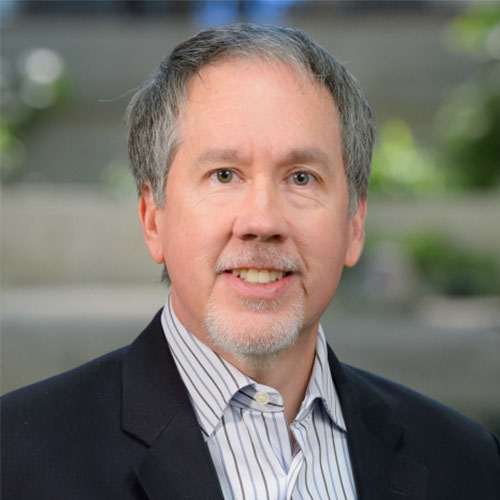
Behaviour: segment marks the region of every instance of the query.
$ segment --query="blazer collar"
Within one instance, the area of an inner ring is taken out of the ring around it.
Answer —
[[[338,391],[342,410],[346,424],[350,457],[359,500],[372,500],[376,499],[391,500],[423,500],[426,496],[428,471],[426,467],[404,455],[405,441],[404,442],[405,428],[386,402],[378,394],[376,389],[370,385],[360,371],[339,363],[333,352],[329,348],[329,360],[333,378]]]
[[[144,457],[135,467],[135,472],[143,488],[151,500],[157,500],[167,498],[199,498],[201,493],[205,500],[222,500],[222,494],[217,475],[207,447],[203,439],[185,388],[177,371],[163,334],[160,310],[152,321],[130,347],[124,359],[122,378],[122,430],[144,443],[148,447]]]

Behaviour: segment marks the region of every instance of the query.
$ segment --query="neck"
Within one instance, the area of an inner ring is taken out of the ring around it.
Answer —
[[[237,356],[224,352],[218,352],[222,357],[235,366],[242,372],[260,384],[266,385],[278,391],[283,399],[285,410],[285,415],[288,423],[293,422],[301,406],[310,379],[315,357],[317,334],[317,325],[309,331],[301,333],[294,345],[279,354],[261,357],[249,357]]]

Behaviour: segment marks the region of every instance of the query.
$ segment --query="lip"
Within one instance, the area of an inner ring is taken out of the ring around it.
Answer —
[[[274,299],[284,295],[297,279],[296,273],[291,273],[276,281],[265,284],[257,284],[244,281],[231,273],[225,273],[219,274],[219,278],[227,286],[238,295],[247,298],[264,299]]]

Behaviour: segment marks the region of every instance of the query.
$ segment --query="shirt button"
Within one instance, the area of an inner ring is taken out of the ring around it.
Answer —
[[[255,394],[255,399],[260,405],[265,406],[269,402],[270,398],[269,394],[265,392],[259,392]]]

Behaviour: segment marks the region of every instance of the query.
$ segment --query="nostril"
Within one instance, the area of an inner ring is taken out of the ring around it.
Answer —
[[[264,242],[280,243],[283,239],[283,236],[279,234],[265,235],[267,234],[254,234],[248,233],[250,234],[245,234],[240,237],[244,241],[249,241],[258,240]]]
[[[279,234],[276,234],[271,236],[267,238],[265,239],[272,242],[281,242],[283,239],[283,235]]]
[[[259,237],[255,234],[245,234],[240,238],[243,239],[245,241],[250,241],[258,238]]]

